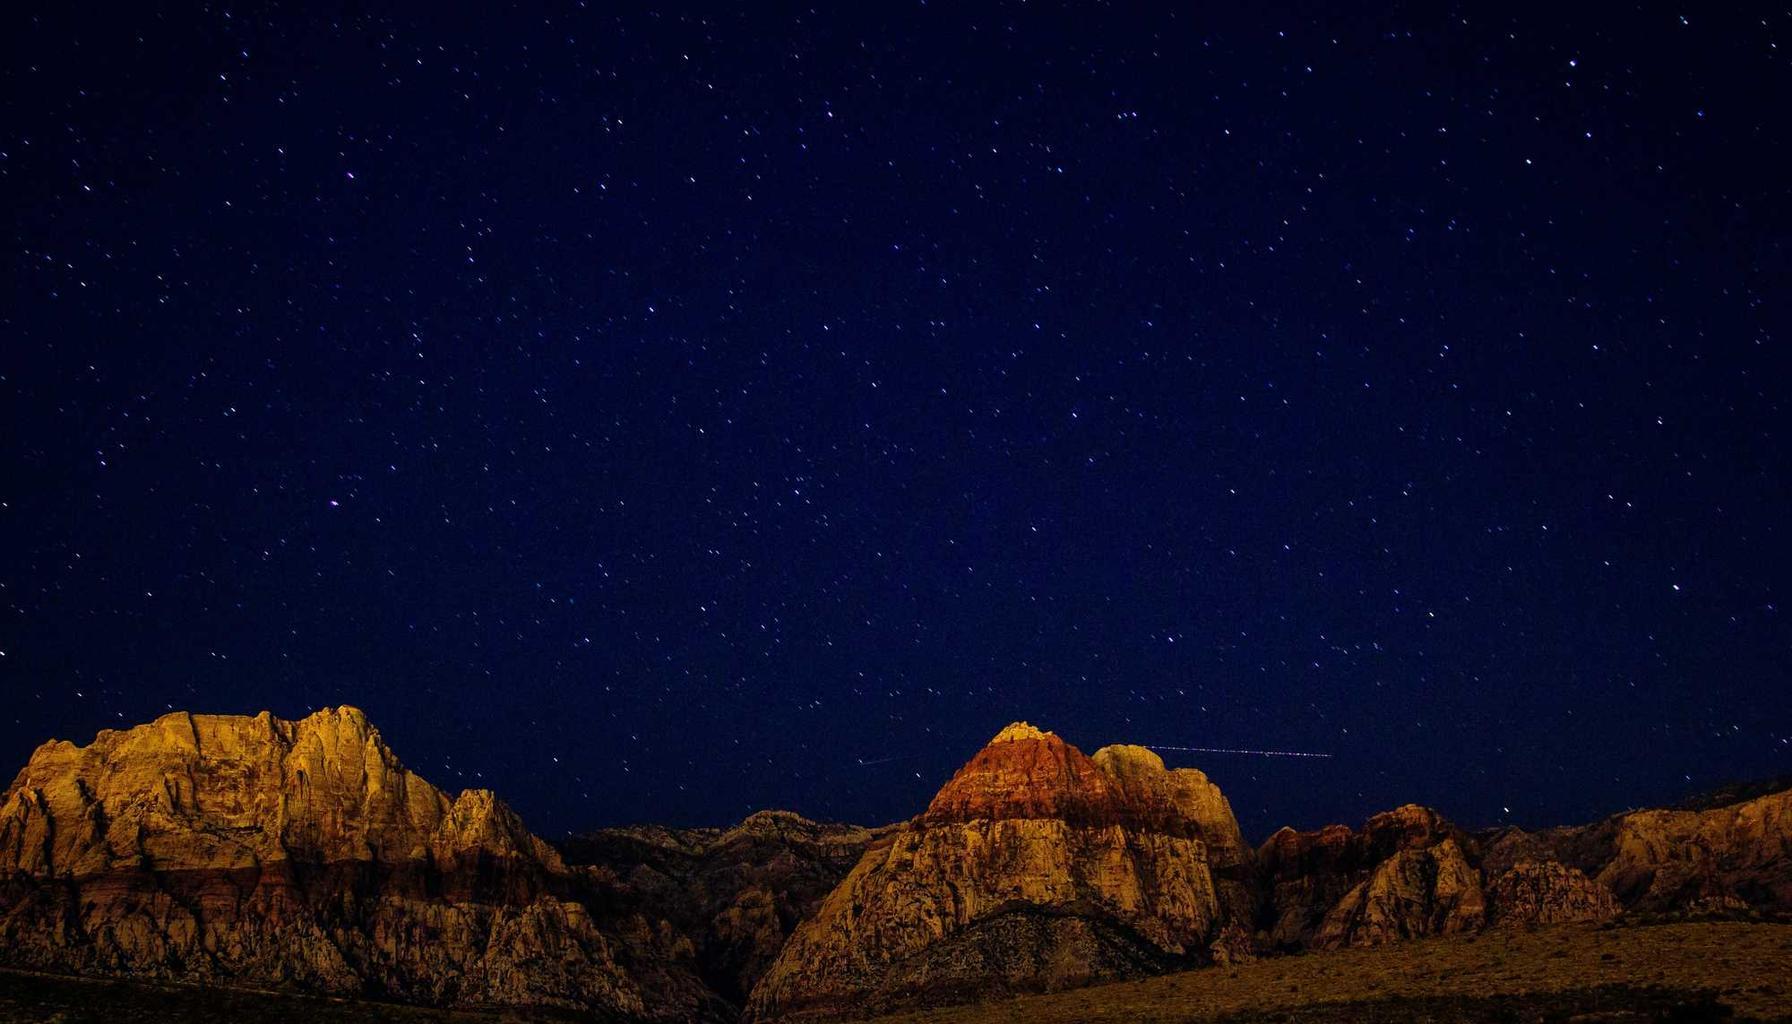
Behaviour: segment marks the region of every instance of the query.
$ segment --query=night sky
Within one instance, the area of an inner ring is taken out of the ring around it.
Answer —
[[[300,716],[321,705],[362,705],[408,764],[445,788],[495,787],[544,835],[617,822],[725,823],[764,806],[874,823],[908,816],[1002,724],[1024,717],[1090,750],[1113,741],[1330,752],[1332,760],[1172,754],[1220,782],[1252,837],[1420,801],[1469,824],[1567,822],[1792,768],[1791,463],[1792,11],[1414,3],[1367,17],[1314,5],[1213,12],[913,3],[821,12],[508,6],[482,17],[427,8],[330,20],[304,6],[9,6],[0,141],[6,268],[0,332],[0,763],[19,765],[35,745],[184,710]]]

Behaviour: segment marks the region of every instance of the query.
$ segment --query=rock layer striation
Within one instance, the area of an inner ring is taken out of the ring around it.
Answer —
[[[1133,976],[1224,956],[1248,923],[1248,852],[1227,801],[1202,773],[1166,770],[1159,757],[1140,747],[1109,747],[1090,757],[1051,733],[1018,722],[1003,730],[947,783],[919,817],[872,844],[855,868],[798,929],[753,993],[748,1016],[763,1019],[798,1013],[831,1014],[1016,991],[1063,988],[1103,978]]]
[[[762,812],[729,829],[614,828],[550,847],[486,790],[447,795],[405,768],[359,711],[343,706],[297,720],[175,714],[80,745],[55,741],[40,746],[0,800],[0,964],[59,971],[296,988],[438,1005],[556,1007],[611,1019],[686,1021],[860,1016],[869,1011],[1048,990],[1278,952],[1370,946],[1462,931],[1695,915],[1792,918],[1792,790],[1756,785],[1673,808],[1627,812],[1584,827],[1467,833],[1428,808],[1407,804],[1351,827],[1278,831],[1255,850],[1246,844],[1224,794],[1199,770],[1171,770],[1145,747],[1109,745],[1088,756],[1052,733],[1015,722],[975,754],[913,820],[880,830],[821,824],[784,812]]]
[[[489,792],[471,789],[451,798],[402,766],[359,710],[341,706],[292,722],[276,718],[172,714],[131,730],[102,732],[89,746],[50,741],[35,752],[0,802],[0,958],[15,966],[192,980],[215,979],[438,1004],[558,1006],[639,1017],[701,1017],[709,998],[681,964],[681,940],[638,918],[600,925],[560,856]]]

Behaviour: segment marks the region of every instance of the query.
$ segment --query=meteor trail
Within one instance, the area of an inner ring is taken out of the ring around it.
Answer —
[[[1154,745],[1149,749],[1210,753],[1282,757],[1330,759],[1333,755],[1328,753],[1232,748],[1216,748],[1184,746]]]
[[[908,754],[910,755],[899,755],[891,756],[870,760],[856,759],[853,767],[865,767],[882,764],[905,759],[913,757],[918,755]]]

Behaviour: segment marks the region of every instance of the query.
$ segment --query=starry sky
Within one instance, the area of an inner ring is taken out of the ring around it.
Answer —
[[[874,823],[906,817],[1005,722],[1027,718],[1090,750],[1110,742],[1324,751],[1331,760],[1171,753],[1219,781],[1252,837],[1421,801],[1469,824],[1564,822],[1792,769],[1787,303],[1792,296],[1792,15],[1782,8],[1407,3],[1366,16],[1315,3],[1199,12],[1088,5],[906,3],[708,10],[550,4],[325,16],[301,6],[9,7],[0,88],[5,271],[0,332],[0,761],[176,709],[297,716],[339,702],[363,706],[406,762],[439,785],[495,787],[544,835],[617,822],[725,823],[764,806]]]

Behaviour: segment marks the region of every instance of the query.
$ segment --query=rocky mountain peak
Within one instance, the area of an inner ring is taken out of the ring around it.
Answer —
[[[1105,746],[1093,758],[1054,734],[1021,722],[1005,728],[946,783],[922,815],[868,846],[861,861],[794,934],[754,991],[748,1012],[754,1019],[899,1005],[963,978],[1009,990],[1049,988],[1161,970],[1164,965],[1220,959],[1228,954],[1254,909],[1245,876],[1249,856],[1228,803],[1202,772],[1168,769],[1154,751],[1131,745]]]
[[[1424,806],[1410,803],[1371,816],[1366,824],[1367,831],[1396,837],[1404,841],[1428,841],[1451,829],[1448,821],[1439,812]]]
[[[1249,854],[1229,804],[1204,773],[1192,768],[1169,770],[1158,754],[1143,746],[1118,744],[1102,747],[1092,758],[1053,733],[1019,721],[1001,731],[940,790],[921,818],[932,823],[1054,819],[1080,827],[1106,825],[1203,839],[1227,862],[1240,862]]]
[[[562,867],[554,850],[528,832],[508,807],[487,791],[471,790],[452,798],[405,768],[359,709],[347,706],[321,710],[292,722],[264,712],[255,716],[170,714],[131,729],[102,731],[86,747],[59,741],[41,745],[15,779],[0,807],[0,874],[83,876],[136,865],[155,870],[213,869],[294,860],[323,863],[439,859],[478,854],[526,860],[555,871]]]
[[[1048,731],[1043,731],[1024,721],[1016,721],[1005,727],[989,742],[993,744],[1023,740],[1043,740],[1049,737],[1055,738],[1054,734]]]
[[[86,746],[54,741],[37,749],[0,802],[0,961],[13,966],[195,980],[214,979],[444,1004],[553,1005],[608,1015],[687,1017],[709,997],[682,963],[674,940],[659,938],[643,920],[598,921],[584,877],[571,874],[560,857],[489,790],[470,789],[450,797],[404,767],[359,709],[343,705],[289,721],[265,712],[254,716],[170,714],[134,728],[101,732]]]
[[[1082,752],[1055,735],[1019,721],[1003,729],[940,789],[922,817],[934,822],[1061,818],[1080,820],[1099,815],[1114,798],[1106,775]]]
[[[608,829],[568,842],[565,860],[487,789],[448,795],[404,767],[360,709],[342,705],[298,718],[173,713],[131,729],[102,731],[86,746],[55,740],[40,746],[0,799],[0,964],[33,969],[287,987],[449,1005],[558,1007],[611,1019],[722,1020],[742,1004],[753,1021],[809,1013],[852,1015],[941,999],[1065,987],[1286,950],[1365,946],[1483,929],[1600,921],[1628,913],[1784,913],[1792,904],[1792,790],[1730,789],[1734,804],[1626,812],[1587,826],[1465,833],[1434,810],[1409,803],[1352,826],[1278,830],[1255,852],[1245,847],[1226,797],[1201,770],[1169,767],[1153,748],[1115,743],[1087,755],[1057,735],[1020,721],[1005,727],[945,784],[921,816],[880,830],[814,822],[785,811],[760,811],[729,829],[646,826]]]
[[[1097,750],[1092,759],[1097,765],[1117,777],[1159,774],[1166,770],[1162,758],[1147,747],[1125,744],[1113,744]]]

